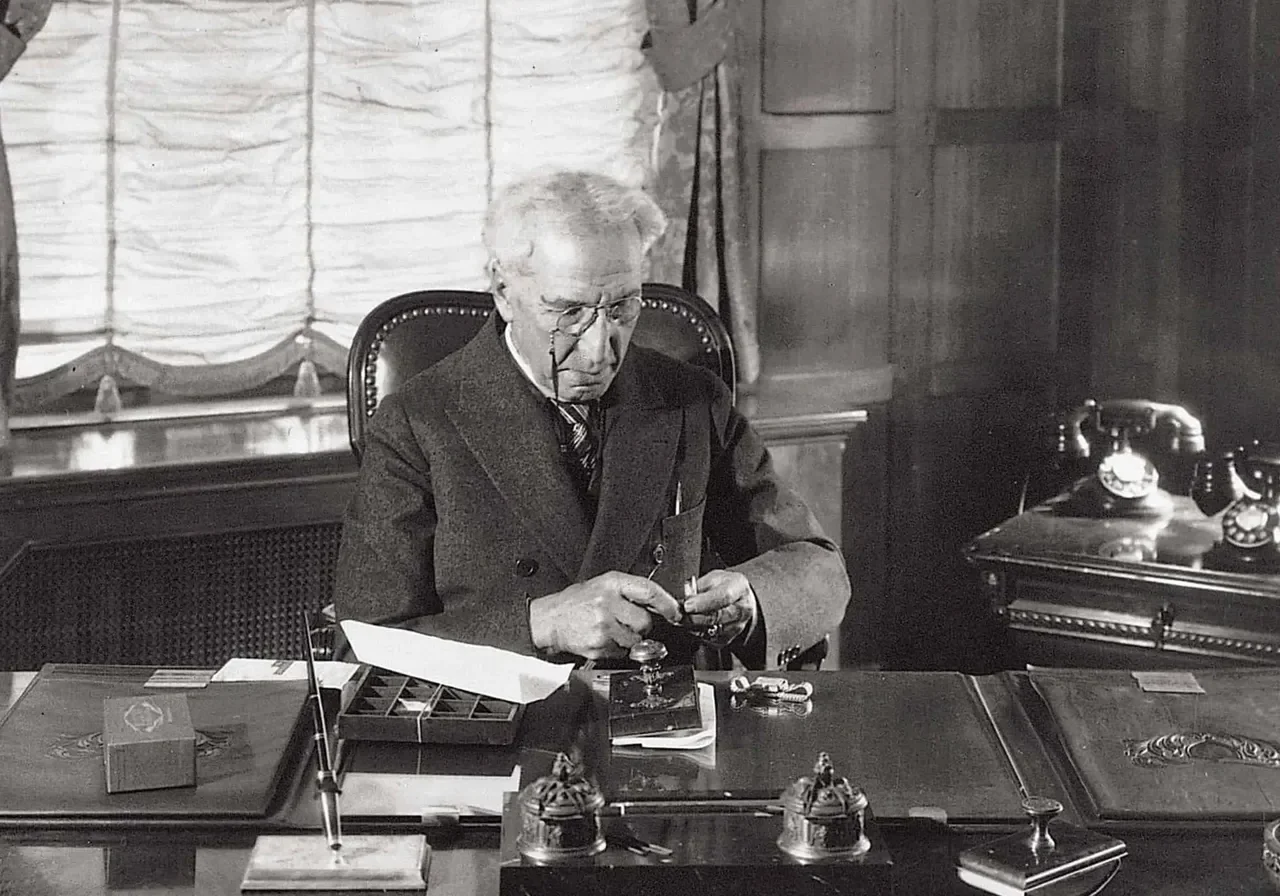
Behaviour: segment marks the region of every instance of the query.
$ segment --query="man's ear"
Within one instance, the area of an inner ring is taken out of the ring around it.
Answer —
[[[490,259],[486,266],[490,281],[490,290],[494,298],[495,306],[503,320],[509,322],[511,318],[512,306],[507,290],[507,285],[499,263],[496,259]]]

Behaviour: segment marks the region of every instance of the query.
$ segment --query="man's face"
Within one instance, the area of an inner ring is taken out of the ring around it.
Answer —
[[[627,320],[618,301],[638,296],[641,284],[643,257],[638,238],[603,233],[577,239],[559,234],[541,237],[530,263],[530,275],[502,273],[503,289],[494,297],[497,308],[510,328],[517,349],[531,367],[540,384],[564,401],[581,402],[601,398],[613,381],[625,355],[635,327],[635,319]],[[572,319],[580,324],[594,315],[588,306],[601,306],[579,336],[569,331]]]

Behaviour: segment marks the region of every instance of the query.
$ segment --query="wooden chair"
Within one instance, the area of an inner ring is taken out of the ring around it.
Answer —
[[[382,397],[392,393],[406,380],[461,347],[474,336],[494,310],[492,296],[486,292],[451,290],[426,290],[403,294],[385,301],[370,311],[356,331],[348,359],[347,402],[350,444],[358,460],[362,455],[365,427]],[[724,324],[711,307],[699,297],[669,284],[645,283],[642,290],[643,309],[632,342],[710,369],[724,380],[732,392],[736,389],[736,370],[732,343]]]

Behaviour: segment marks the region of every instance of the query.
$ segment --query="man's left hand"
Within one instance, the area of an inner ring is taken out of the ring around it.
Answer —
[[[707,573],[697,580],[698,592],[686,596],[683,606],[690,625],[708,629],[705,639],[719,648],[730,644],[754,623],[758,609],[756,597],[750,583],[742,573],[718,568]]]

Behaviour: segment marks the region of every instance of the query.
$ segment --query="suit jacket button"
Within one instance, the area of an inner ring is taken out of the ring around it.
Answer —
[[[661,542],[655,545],[652,551],[652,559],[654,564],[660,566],[664,562],[666,553],[665,544]]]
[[[536,560],[531,558],[523,557],[517,560],[515,566],[516,574],[520,577],[531,577],[538,571],[538,564]]]

